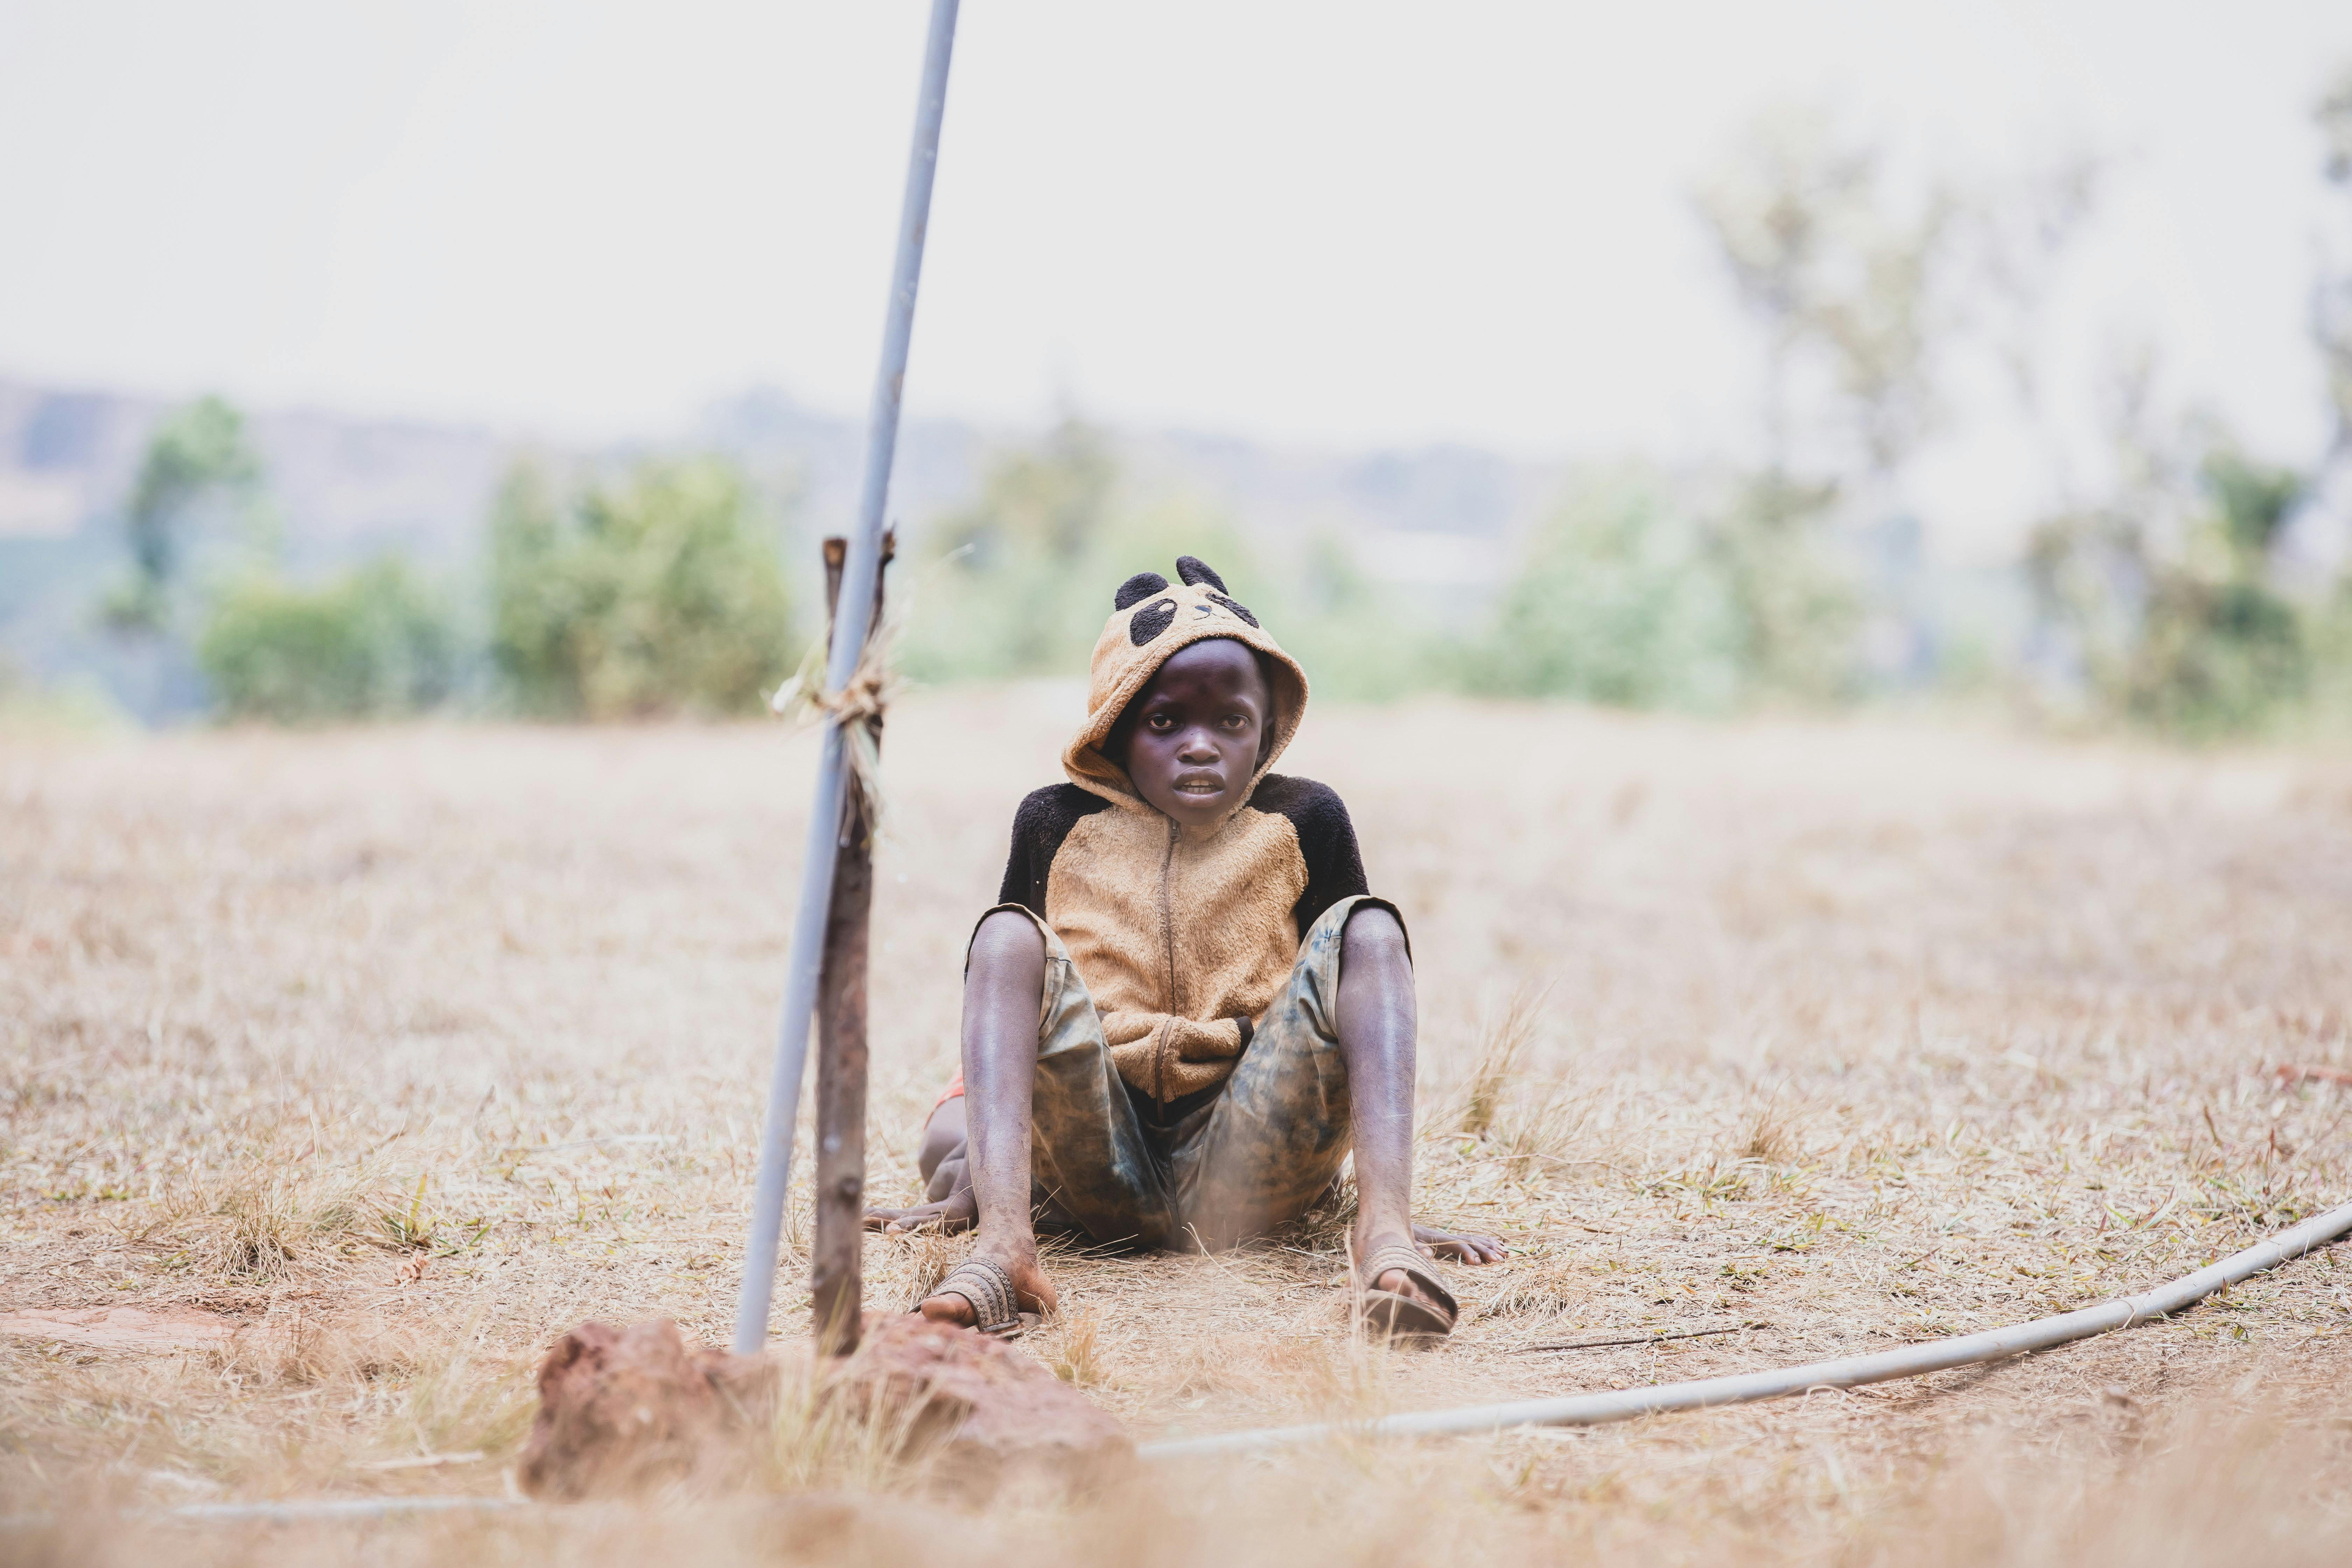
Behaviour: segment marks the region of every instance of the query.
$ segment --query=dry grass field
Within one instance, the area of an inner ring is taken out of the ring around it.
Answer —
[[[1166,1468],[1108,1497],[954,1502],[844,1447],[778,1438],[770,1495],[620,1511],[298,1526],[190,1526],[118,1519],[115,1507],[289,1496],[499,1491],[531,1412],[530,1369],[551,1337],[581,1320],[669,1316],[714,1342],[727,1337],[813,745],[775,727],[548,730],[454,727],[0,741],[0,1510],[55,1517],[0,1537],[6,1561],[1148,1563],[1648,1562],[2340,1562],[2352,1552],[2352,1278],[2325,1251],[2171,1321],[1991,1369],[1584,1432],[1536,1432]],[[1437,704],[1315,712],[1285,769],[1330,782],[1352,805],[1373,882],[1407,912],[1423,999],[1421,1215],[1504,1235],[1510,1263],[1452,1272],[1469,1311],[1454,1342],[1432,1353],[1368,1348],[1347,1334],[1336,1214],[1222,1257],[1056,1257],[1064,1317],[1023,1342],[1144,1436],[1631,1384],[1782,1364],[1997,1325],[2145,1288],[2352,1194],[2352,1089],[2281,1082],[2281,1063],[2352,1063],[2352,760],[2307,752],[2193,755],[1869,721],[1714,727],[1554,710]],[[909,1193],[917,1123],[953,1061],[960,944],[995,887],[1013,803],[1053,773],[1076,693],[1040,687],[914,698],[892,714],[875,933],[875,1190]],[[901,1305],[962,1243],[871,1238],[869,1297]],[[1547,1345],[1714,1328],[1729,1333],[1601,1350]],[[806,1325],[794,1260],[779,1332]]]

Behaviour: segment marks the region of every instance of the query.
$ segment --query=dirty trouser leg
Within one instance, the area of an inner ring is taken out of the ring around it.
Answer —
[[[1160,1162],[1156,1159],[1109,1052],[1095,1006],[1063,943],[1052,929],[1024,907],[1014,903],[990,910],[982,919],[1003,911],[1019,912],[1039,930],[1046,948],[1032,1110],[1033,1184],[1040,1201],[1049,1203],[1097,1243],[1165,1246],[1176,1233],[1175,1195]]]
[[[1288,984],[1257,1026],[1244,1053],[1217,1101],[1181,1132],[1171,1161],[1181,1220],[1202,1247],[1226,1247],[1305,1213],[1331,1184],[1351,1145],[1348,1077],[1338,1035],[1338,999],[1345,924],[1357,908],[1368,904],[1397,912],[1385,900],[1359,895],[1337,902],[1318,918],[1303,941]]]

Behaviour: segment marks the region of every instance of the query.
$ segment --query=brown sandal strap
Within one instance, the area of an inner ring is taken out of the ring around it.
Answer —
[[[998,1335],[1018,1326],[1020,1321],[1013,1282],[1009,1271],[991,1259],[974,1257],[966,1259],[950,1271],[930,1293],[931,1298],[950,1293],[963,1297],[973,1310],[979,1332]]]
[[[1375,1249],[1360,1265],[1358,1275],[1365,1289],[1373,1289],[1381,1275],[1391,1270],[1402,1271],[1430,1294],[1449,1320],[1459,1317],[1459,1305],[1443,1278],[1426,1258],[1414,1247],[1393,1244]]]

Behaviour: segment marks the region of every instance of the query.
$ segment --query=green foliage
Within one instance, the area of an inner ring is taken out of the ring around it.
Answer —
[[[144,451],[125,518],[135,571],[130,584],[111,594],[100,607],[104,620],[121,630],[159,629],[166,617],[168,592],[185,550],[185,535],[194,512],[208,500],[251,495],[261,480],[261,464],[248,444],[242,415],[223,399],[209,395],[173,412],[157,428]]]
[[[1829,493],[1769,476],[1741,482],[1726,503],[1702,510],[1663,474],[1632,467],[1587,478],[1536,534],[1486,634],[1469,650],[1463,668],[1471,689],[1518,696],[1563,696],[1623,707],[1722,710],[1759,697],[1830,700],[1853,695],[1860,601],[1822,538]]]
[[[1826,537],[1827,521],[1836,493],[1830,485],[1803,485],[1779,472],[1766,472],[1739,480],[1728,502],[1707,520],[1703,535],[1707,567],[1719,575],[1731,607],[1742,686],[1752,697],[1825,704],[1853,698],[1858,691],[1856,646],[1865,610],[1862,594]]]
[[[906,595],[907,635],[899,651],[908,672],[922,679],[950,679],[1067,673],[1083,666],[1108,605],[1105,584],[1089,580],[1087,570],[1109,533],[1117,468],[1102,433],[1076,419],[1065,419],[1035,447],[1002,453],[988,467],[978,500],[935,528],[913,573],[894,573],[894,592]]]
[[[1178,499],[1141,510],[1118,504],[1118,466],[1102,432],[1080,421],[1066,418],[1036,447],[1002,453],[988,468],[978,500],[933,529],[913,572],[894,572],[892,591],[907,612],[899,658],[909,675],[932,681],[1083,674],[1119,582],[1140,571],[1171,574],[1176,556],[1191,553],[1213,564],[1241,601],[1264,609],[1255,560],[1227,521],[1193,502]]]
[[[456,677],[457,639],[447,605],[397,559],[386,557],[317,587],[305,589],[270,574],[253,574],[232,583],[217,596],[198,640],[197,656],[219,709],[226,716],[300,723],[397,715],[431,706],[449,696]]]
[[[2323,253],[2321,273],[2315,285],[2311,318],[2315,342],[2320,353],[2336,427],[2336,441],[2339,450],[2352,444],[2352,262],[2341,255]],[[2352,195],[2352,65],[2338,69],[2332,85],[2315,110],[2315,120],[2322,136],[2324,177],[2340,193]]]
[[[509,475],[490,521],[491,654],[519,708],[537,715],[602,720],[687,711],[715,713],[751,711],[793,667],[797,657],[786,580],[773,537],[759,522],[748,486],[734,468],[715,459],[643,463],[621,482],[590,484],[563,502],[542,474],[525,465]]]
[[[1343,541],[1327,532],[1310,539],[1289,594],[1277,594],[1266,584],[1255,584],[1243,596],[1275,626],[1285,646],[1308,672],[1312,689],[1318,697],[1361,700],[1390,700],[1458,680],[1464,662],[1458,642],[1415,601],[1371,580],[1360,567]]]
[[[2203,457],[2186,466],[2171,454],[2184,437],[2160,443],[2139,420],[2122,432],[2126,482],[2114,500],[2053,518],[2036,531],[2028,564],[2044,621],[2066,637],[2095,708],[2109,715],[2197,741],[2259,730],[2301,701],[2312,686],[2314,637],[2325,642],[2325,627],[2271,584],[2271,552],[2305,481],[2291,470],[2258,464],[2205,436]]]
[[[1726,585],[1709,567],[1699,532],[1674,505],[1667,487],[1654,476],[1629,470],[1586,483],[1538,532],[1517,574],[1506,589],[1487,637],[1468,665],[1473,689],[1516,696],[1564,696],[1619,706],[1721,709],[1736,696],[1738,637]]]

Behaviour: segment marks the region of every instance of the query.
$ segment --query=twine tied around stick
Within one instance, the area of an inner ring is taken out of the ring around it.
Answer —
[[[903,691],[906,684],[892,664],[889,648],[897,631],[897,616],[887,615],[871,629],[857,663],[840,691],[829,694],[823,689],[831,634],[814,641],[795,671],[769,700],[770,710],[797,726],[830,720],[841,728],[850,782],[869,837],[880,834],[884,803],[880,785],[878,743],[887,706]]]

